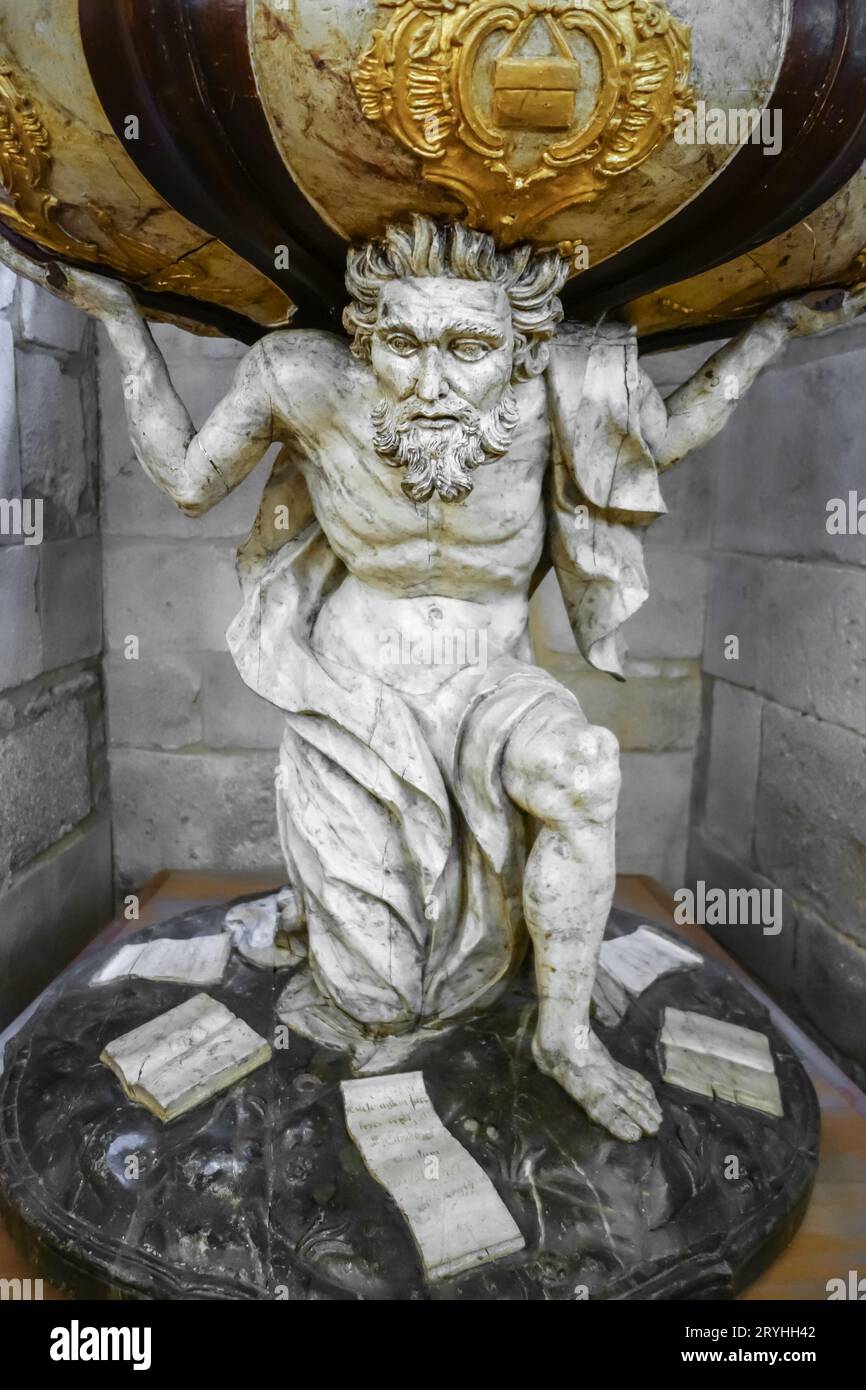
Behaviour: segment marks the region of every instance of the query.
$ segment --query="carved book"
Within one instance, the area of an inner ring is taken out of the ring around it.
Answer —
[[[663,1080],[708,1097],[747,1106],[777,1117],[783,1116],[783,1103],[768,1039],[764,1034],[723,1020],[669,1007],[664,1010],[664,1022],[660,1040],[664,1058]]]
[[[99,1057],[115,1074],[130,1099],[144,1106],[163,1121],[172,1120],[248,1075],[271,1058],[269,1043],[222,1004],[201,993],[108,1044]]]

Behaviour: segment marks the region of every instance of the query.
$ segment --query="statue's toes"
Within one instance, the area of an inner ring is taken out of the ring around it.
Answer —
[[[623,1108],[611,1096],[604,1096],[583,1105],[592,1120],[604,1127],[615,1137],[626,1142],[636,1142],[643,1137],[641,1126],[633,1120],[627,1110]]]

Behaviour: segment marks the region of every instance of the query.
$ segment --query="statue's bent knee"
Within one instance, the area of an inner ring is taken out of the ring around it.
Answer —
[[[566,744],[563,755],[571,761],[570,780],[572,791],[579,806],[591,820],[601,822],[612,820],[615,816],[621,782],[618,738],[607,728],[602,726],[589,726],[578,731],[575,737]]]
[[[530,814],[549,825],[568,824],[581,817],[600,822],[611,820],[615,814],[620,784],[619,745],[615,735],[605,727],[584,724],[579,715],[570,713],[565,717],[541,720],[525,731],[518,729],[507,746],[504,767],[504,783],[508,796]]]

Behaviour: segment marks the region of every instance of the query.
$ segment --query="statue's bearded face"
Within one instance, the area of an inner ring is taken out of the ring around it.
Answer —
[[[508,452],[518,420],[518,406],[511,385],[515,342],[507,294],[497,284],[443,277],[397,279],[383,288],[372,343],[372,366],[383,394],[372,410],[375,450],[391,465],[408,469],[402,490],[415,502],[427,501],[436,491],[445,502],[461,501],[472,489],[471,470]]]

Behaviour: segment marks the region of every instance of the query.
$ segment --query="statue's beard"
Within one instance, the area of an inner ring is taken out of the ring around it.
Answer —
[[[373,408],[374,446],[378,454],[393,467],[403,467],[408,470],[401,489],[414,502],[425,502],[436,492],[446,502],[461,502],[473,489],[470,471],[503,456],[509,450],[519,419],[519,409],[515,395],[509,387],[491,411],[482,413],[461,398],[451,397],[432,406],[415,398],[401,401],[397,406],[382,398]],[[418,416],[439,421],[434,427],[419,423]]]

